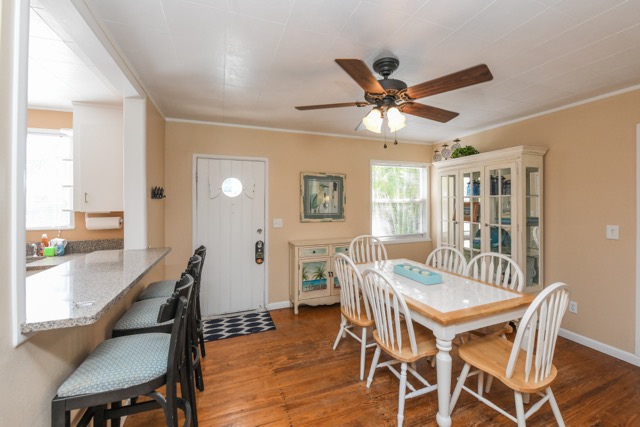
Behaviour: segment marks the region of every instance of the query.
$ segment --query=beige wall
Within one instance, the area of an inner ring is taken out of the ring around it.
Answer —
[[[151,199],[150,194],[151,188],[156,186],[165,187],[165,120],[156,109],[151,102],[147,101],[146,108],[147,108],[146,115],[147,119],[146,134],[147,141],[146,152],[147,168],[146,172],[147,188],[147,227],[148,243],[149,247],[163,247],[165,244],[165,199]]]
[[[370,160],[399,160],[427,162],[433,150],[425,145],[401,144],[384,149],[382,143],[369,140],[352,139],[180,122],[168,122],[166,126],[166,244],[174,249],[167,259],[167,275],[178,275],[192,251],[192,163],[194,154],[259,157],[268,158],[268,196],[269,216],[267,249],[268,253],[269,289],[268,303],[288,301],[288,241],[313,238],[348,237],[369,233],[370,179]],[[309,172],[346,173],[346,221],[329,223],[300,223],[300,175],[302,171]],[[431,241],[412,244],[388,246],[389,255],[424,261],[431,248]],[[276,230],[272,226],[272,218],[283,218],[284,227]]]
[[[58,230],[32,230],[26,232],[26,242],[39,242],[43,233],[46,233],[50,239],[56,237],[61,237],[68,240],[88,240],[111,239],[122,239],[124,235],[124,229],[106,230],[86,230],[84,213],[78,212],[74,212],[74,221],[75,225],[74,229],[62,230],[58,234]],[[28,128],[50,129],[73,128],[73,114],[70,112],[30,109],[28,112]],[[122,216],[124,212],[113,212],[109,214],[92,214],[92,216]]]
[[[550,148],[545,157],[544,198],[545,286],[559,280],[568,283],[572,292],[572,299],[578,302],[578,314],[566,314],[563,327],[573,332],[631,353],[635,352],[635,283],[636,189],[635,182],[636,124],[640,122],[640,91],[634,91],[462,138],[465,145],[473,145],[481,152],[518,145],[536,145]],[[607,224],[620,225],[620,240],[605,240],[605,228]]]

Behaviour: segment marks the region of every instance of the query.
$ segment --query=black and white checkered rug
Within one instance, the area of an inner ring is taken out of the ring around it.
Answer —
[[[204,341],[210,341],[217,340],[271,330],[275,330],[275,326],[271,317],[267,310],[262,312],[250,312],[237,315],[208,319],[203,319],[204,333]]]

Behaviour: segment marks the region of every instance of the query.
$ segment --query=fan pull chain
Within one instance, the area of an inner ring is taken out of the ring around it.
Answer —
[[[398,145],[397,136],[398,135],[394,135],[394,145]],[[386,142],[386,135],[385,133],[385,138],[384,147],[385,149],[389,147],[388,146]]]

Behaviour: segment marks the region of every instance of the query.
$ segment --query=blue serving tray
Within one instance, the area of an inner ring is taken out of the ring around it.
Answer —
[[[394,273],[401,275],[410,279],[426,285],[430,285],[442,283],[442,275],[438,273],[428,269],[422,268],[412,264],[406,263],[402,263],[394,265]],[[418,271],[413,271],[413,269],[418,269]],[[405,268],[406,265],[410,268]],[[422,274],[427,273],[429,274]]]

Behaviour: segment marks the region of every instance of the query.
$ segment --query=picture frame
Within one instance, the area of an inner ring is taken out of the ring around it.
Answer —
[[[345,210],[346,200],[345,185],[346,175],[337,173],[323,173],[301,172],[301,222],[322,222],[345,221]]]

